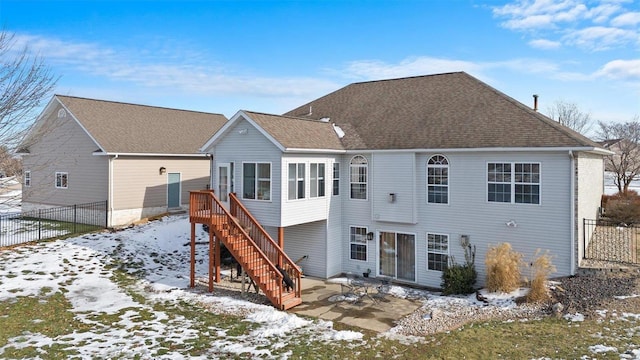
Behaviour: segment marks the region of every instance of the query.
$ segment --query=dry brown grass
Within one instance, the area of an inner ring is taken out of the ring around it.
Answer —
[[[526,297],[526,301],[534,303],[547,301],[550,297],[546,284],[548,278],[556,269],[552,263],[551,256],[547,250],[543,255],[539,249],[536,253],[534,261],[530,265],[531,277],[530,286],[530,290]]]
[[[522,265],[522,254],[514,251],[509,243],[503,243],[496,246],[491,246],[486,255],[485,262],[487,274],[486,286],[488,291],[493,292],[497,291],[510,292],[518,288],[521,283],[521,273],[520,269]]]

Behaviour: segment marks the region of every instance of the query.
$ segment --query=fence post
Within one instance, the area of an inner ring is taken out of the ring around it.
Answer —
[[[41,209],[38,209],[38,240],[41,240],[41,227],[42,229],[41,222]]]
[[[75,235],[77,228],[76,229],[77,220],[77,206],[75,203],[73,206],[73,232]]]
[[[104,201],[104,205],[105,217],[104,228],[106,228],[108,227],[109,209],[108,205],[108,200],[106,201]]]
[[[586,237],[587,239],[586,225],[587,219],[585,218],[583,218],[583,233],[582,231],[583,237],[583,259],[587,259],[587,246]]]

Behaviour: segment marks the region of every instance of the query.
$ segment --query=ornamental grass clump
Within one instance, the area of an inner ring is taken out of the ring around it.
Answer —
[[[521,273],[520,269],[522,265],[522,254],[514,251],[509,243],[504,243],[490,247],[486,255],[485,262],[487,275],[486,276],[486,287],[488,291],[493,292],[499,291],[504,292],[510,292],[515,290],[521,285]]]
[[[526,301],[532,303],[544,302],[550,299],[549,291],[546,285],[549,277],[556,269],[551,260],[551,257],[548,251],[542,254],[537,249],[534,261],[530,265],[531,277],[529,293],[526,296]]]

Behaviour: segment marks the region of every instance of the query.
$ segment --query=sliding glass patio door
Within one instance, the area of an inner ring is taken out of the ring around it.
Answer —
[[[388,232],[379,232],[379,273],[380,275],[413,282],[416,280],[415,275],[415,235],[402,233]]]

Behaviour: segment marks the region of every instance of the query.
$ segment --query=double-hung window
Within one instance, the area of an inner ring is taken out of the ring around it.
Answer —
[[[270,200],[271,186],[271,163],[243,163],[243,199],[266,200]]]
[[[325,196],[325,163],[310,163],[310,197],[312,198]]]
[[[351,159],[350,166],[350,199],[360,199],[367,200],[367,182],[368,164],[365,156],[357,155]]]
[[[448,176],[449,164],[447,158],[441,155],[435,155],[430,158],[427,163],[427,203],[448,204],[449,186],[448,182],[449,178]]]
[[[427,233],[428,270],[442,271],[446,268],[448,264],[449,246],[449,242],[448,235],[443,234]]]
[[[31,171],[25,171],[24,174],[24,186],[26,187],[30,187],[31,185]]]
[[[305,198],[305,163],[290,163],[288,167],[289,171],[288,178],[288,199],[290,200],[301,199]]]
[[[56,179],[55,180],[55,187],[61,189],[67,189],[68,187],[68,173],[66,172],[56,172],[55,175]]]
[[[367,261],[367,227],[360,227],[350,226],[350,259],[354,260],[358,260]]]
[[[340,164],[338,163],[333,163],[333,180],[332,193],[334,196],[339,195],[340,191]]]
[[[510,162],[508,163],[488,163],[487,174],[488,190],[486,199],[490,202],[496,202],[534,204],[540,204],[540,163],[522,163]]]

